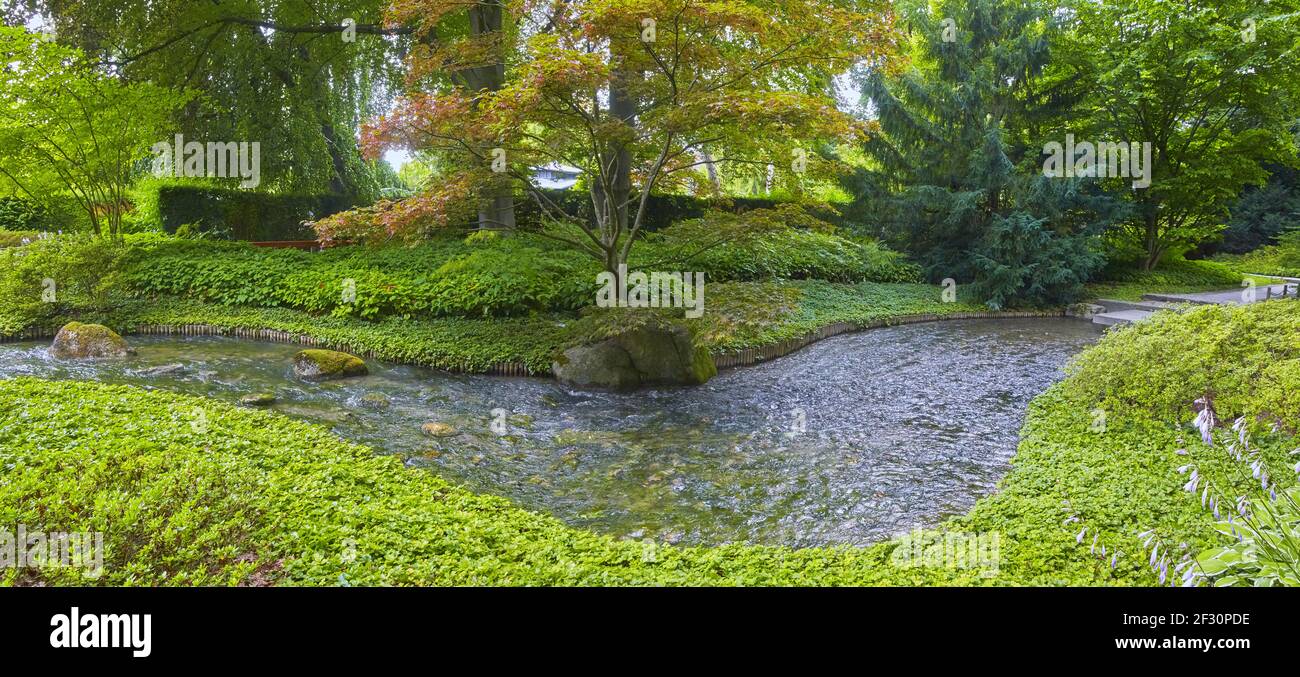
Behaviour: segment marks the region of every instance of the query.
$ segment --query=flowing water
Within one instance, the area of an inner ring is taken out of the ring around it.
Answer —
[[[1008,468],[1027,403],[1059,377],[1065,361],[1101,335],[1090,322],[1062,319],[948,321],[886,328],[831,338],[768,364],[726,371],[703,387],[651,389],[627,394],[575,391],[548,379],[458,375],[370,361],[370,376],[310,384],[295,378],[290,362],[296,346],[218,338],[132,337],[138,355],[124,360],[61,362],[47,357],[46,342],[0,344],[0,378],[26,375],[55,379],[93,380],[167,389],[235,402],[245,394],[267,392],[277,395],[276,412],[329,426],[340,436],[404,458],[409,466],[424,467],[476,491],[507,496],[526,508],[553,514],[570,524],[620,536],[702,544],[745,542],[799,546],[870,543],[968,510],[978,497],[990,493]],[[440,439],[423,434],[421,424],[432,421],[452,425],[458,434]],[[163,374],[147,370],[179,364]]]

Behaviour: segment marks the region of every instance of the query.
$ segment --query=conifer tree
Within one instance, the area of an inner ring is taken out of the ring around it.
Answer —
[[[944,0],[938,3],[906,2],[900,16],[910,36],[911,63],[898,74],[874,70],[862,76],[864,103],[878,118],[883,134],[871,136],[864,146],[873,166],[855,178],[860,214],[870,212],[884,233],[918,258],[934,281],[950,278],[959,283],[973,283],[976,295],[994,309],[1014,304],[1061,303],[1077,297],[1088,278],[1104,262],[1096,235],[1114,215],[1115,204],[1094,186],[1076,179],[1050,179],[1042,175],[1041,136],[1079,95],[1074,82],[1046,77],[1053,14],[1036,0]]]

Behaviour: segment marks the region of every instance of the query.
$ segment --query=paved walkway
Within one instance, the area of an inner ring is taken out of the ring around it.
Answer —
[[[1249,290],[1242,288],[1208,292],[1177,294],[1145,294],[1141,301],[1123,301],[1108,299],[1099,299],[1096,304],[1105,307],[1106,311],[1093,316],[1094,323],[1105,325],[1125,324],[1144,320],[1159,310],[1174,308],[1181,304],[1204,305],[1234,305],[1282,298],[1293,299],[1300,295],[1300,284],[1287,282],[1254,287],[1253,299],[1243,293]]]

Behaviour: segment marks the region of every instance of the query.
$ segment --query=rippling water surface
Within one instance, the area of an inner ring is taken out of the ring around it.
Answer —
[[[48,359],[44,343],[0,344],[0,378],[25,375],[59,379],[89,379],[180,391],[235,402],[245,393],[272,392],[280,399],[272,409],[331,427],[340,436],[404,458],[478,491],[508,496],[527,508],[552,513],[570,524],[616,535],[690,543],[747,542],[801,546],[872,542],[965,511],[1006,473],[1027,402],[1057,379],[1067,358],[1100,337],[1090,322],[1063,319],[950,321],[886,328],[832,338],[765,365],[728,371],[702,387],[661,389],[622,394],[570,390],[550,380],[460,375],[370,361],[371,376],[316,384],[295,379],[289,361],[299,347],[219,338],[128,337],[139,355],[119,361],[61,362]],[[445,438],[426,437],[419,427],[428,420],[451,424],[459,434]],[[145,369],[180,364],[182,371],[157,375]]]

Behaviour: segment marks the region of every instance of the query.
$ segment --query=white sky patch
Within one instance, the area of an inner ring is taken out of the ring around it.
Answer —
[[[383,155],[383,159],[391,165],[395,171],[399,171],[412,160],[412,156],[411,152],[404,149],[387,150]]]

